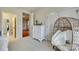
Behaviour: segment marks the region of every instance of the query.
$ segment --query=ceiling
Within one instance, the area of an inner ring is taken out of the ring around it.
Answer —
[[[45,10],[49,11],[48,10],[55,12],[58,12],[69,9],[73,8],[75,7],[42,7],[40,8],[38,9],[40,10],[42,10],[47,11]]]
[[[32,12],[33,12],[39,9],[41,7],[17,7],[20,9],[26,10]]]
[[[0,7],[0,9],[9,10],[26,10],[30,12],[31,12],[35,11],[39,9],[39,7]]]
[[[35,12],[41,10],[47,11],[45,10],[49,11],[48,10],[55,12],[58,12],[69,9],[70,9],[75,7],[20,7],[17,9],[21,9],[26,10],[31,12]]]
[[[30,12],[35,12],[41,10],[45,11],[43,10],[47,11],[45,10],[49,11],[48,10],[55,12],[57,12],[68,9],[72,8],[74,7],[0,7],[0,9],[11,10],[26,10]]]

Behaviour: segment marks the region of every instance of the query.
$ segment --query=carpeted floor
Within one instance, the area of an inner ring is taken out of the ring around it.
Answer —
[[[53,51],[52,46],[50,41],[43,40],[45,41],[41,42],[40,42],[29,37],[21,39],[18,39],[14,41],[9,42],[8,50],[11,51]]]

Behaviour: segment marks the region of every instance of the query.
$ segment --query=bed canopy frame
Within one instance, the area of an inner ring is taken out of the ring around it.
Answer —
[[[70,29],[68,30],[72,30],[72,26],[69,20],[65,17],[61,17],[57,19],[54,25],[53,35],[57,30],[59,30],[64,31]]]
[[[78,32],[79,30],[79,20],[74,18],[68,17],[61,17],[57,19],[54,25],[53,33],[54,35],[57,31],[58,30],[64,31],[68,30],[72,30],[72,42],[71,43],[72,45],[71,49],[73,50],[72,46],[73,47],[74,40],[75,40],[74,36],[75,36],[74,32]]]

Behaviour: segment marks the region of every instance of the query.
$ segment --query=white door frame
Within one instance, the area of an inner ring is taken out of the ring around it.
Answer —
[[[32,32],[33,28],[33,13],[28,12],[26,11],[21,12],[23,13],[23,12],[30,15],[29,20],[29,27],[30,27],[29,31],[30,29],[29,33],[30,35],[28,36],[32,37],[33,33],[32,34],[33,30]],[[24,38],[23,35],[22,38]],[[22,22],[23,23],[23,19]],[[21,25],[23,26],[23,24]],[[21,28],[23,29],[23,27]],[[22,14],[22,16],[23,16],[23,15]]]

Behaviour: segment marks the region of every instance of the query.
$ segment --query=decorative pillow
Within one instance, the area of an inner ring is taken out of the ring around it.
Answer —
[[[54,39],[52,37],[52,44],[57,45],[64,45],[66,40],[64,38],[64,32],[60,32]]]

